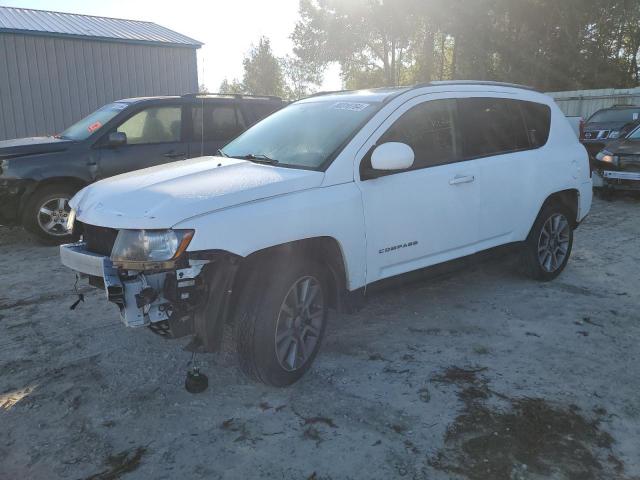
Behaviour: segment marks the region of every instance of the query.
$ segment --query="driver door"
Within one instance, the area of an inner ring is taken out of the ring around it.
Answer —
[[[104,144],[100,149],[97,172],[97,180],[123,173],[187,158],[188,146],[183,140],[182,123],[183,109],[181,105],[150,106],[135,113],[129,117],[116,128],[111,130],[125,133],[127,137],[127,144],[113,147]]]
[[[407,170],[388,172],[377,178],[355,180],[362,194],[365,215],[368,265],[367,283],[438,263],[473,252],[473,245],[477,243],[479,235],[477,175],[477,167],[473,161],[458,161],[460,154],[457,121],[457,104],[455,99],[429,96],[427,100],[424,96],[411,100],[388,118],[362,149],[361,166],[368,168],[373,147],[388,142],[399,142],[407,144],[413,149],[415,157],[413,166]]]

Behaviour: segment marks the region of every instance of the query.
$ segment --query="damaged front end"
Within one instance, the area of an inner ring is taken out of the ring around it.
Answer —
[[[82,235],[80,242],[60,246],[61,263],[87,279],[92,286],[104,289],[107,299],[118,306],[122,322],[129,327],[147,326],[154,332],[164,336],[179,337],[196,333],[208,350],[214,350],[219,341],[228,308],[232,285],[237,269],[237,256],[224,252],[185,252],[194,231],[152,230],[117,230],[80,224]]]

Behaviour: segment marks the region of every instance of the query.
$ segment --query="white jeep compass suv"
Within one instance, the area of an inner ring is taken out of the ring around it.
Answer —
[[[563,270],[572,251],[573,231],[590,210],[592,189],[587,153],[552,98],[516,85],[487,82],[434,82],[414,87],[333,93],[314,96],[294,103],[258,123],[222,149],[217,156],[186,160],[112,177],[86,187],[71,200],[74,233],[82,235],[79,243],[61,246],[61,262],[89,279],[90,284],[104,288],[108,299],[117,305],[126,326],[148,326],[156,332],[177,337],[193,333],[209,351],[218,348],[225,324],[232,324],[236,346],[243,369],[254,378],[277,387],[292,384],[304,374],[317,354],[327,322],[327,310],[348,308],[351,299],[372,282],[512,242],[521,245],[523,261],[534,279],[551,280]]]

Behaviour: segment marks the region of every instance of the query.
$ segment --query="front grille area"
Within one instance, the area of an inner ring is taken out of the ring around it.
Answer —
[[[640,172],[640,156],[621,156],[619,166],[621,170],[626,171],[636,172]]]
[[[118,229],[96,226],[82,223],[81,225],[82,235],[88,251],[106,256],[110,256],[118,233]]]

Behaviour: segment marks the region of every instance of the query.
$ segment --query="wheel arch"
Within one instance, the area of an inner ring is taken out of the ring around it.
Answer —
[[[22,196],[20,201],[18,214],[20,219],[24,211],[24,208],[30,197],[38,191],[44,188],[59,185],[70,186],[78,191],[88,185],[87,182],[77,177],[65,176],[60,177],[53,177],[49,178],[29,184]]]
[[[294,260],[299,257],[310,258],[325,266],[328,270],[329,292],[329,305],[338,311],[342,310],[344,294],[347,290],[347,272],[343,249],[338,241],[334,237],[326,236],[319,236],[292,241],[258,250],[243,258],[240,263],[240,267],[234,283],[237,291],[252,270],[258,266],[274,266],[274,262]]]
[[[549,194],[542,203],[530,228],[532,228],[541,211],[548,205],[557,203],[567,208],[570,214],[569,220],[571,221],[572,228],[576,228],[578,224],[579,206],[580,194],[578,189],[573,188],[569,189],[563,190]]]

